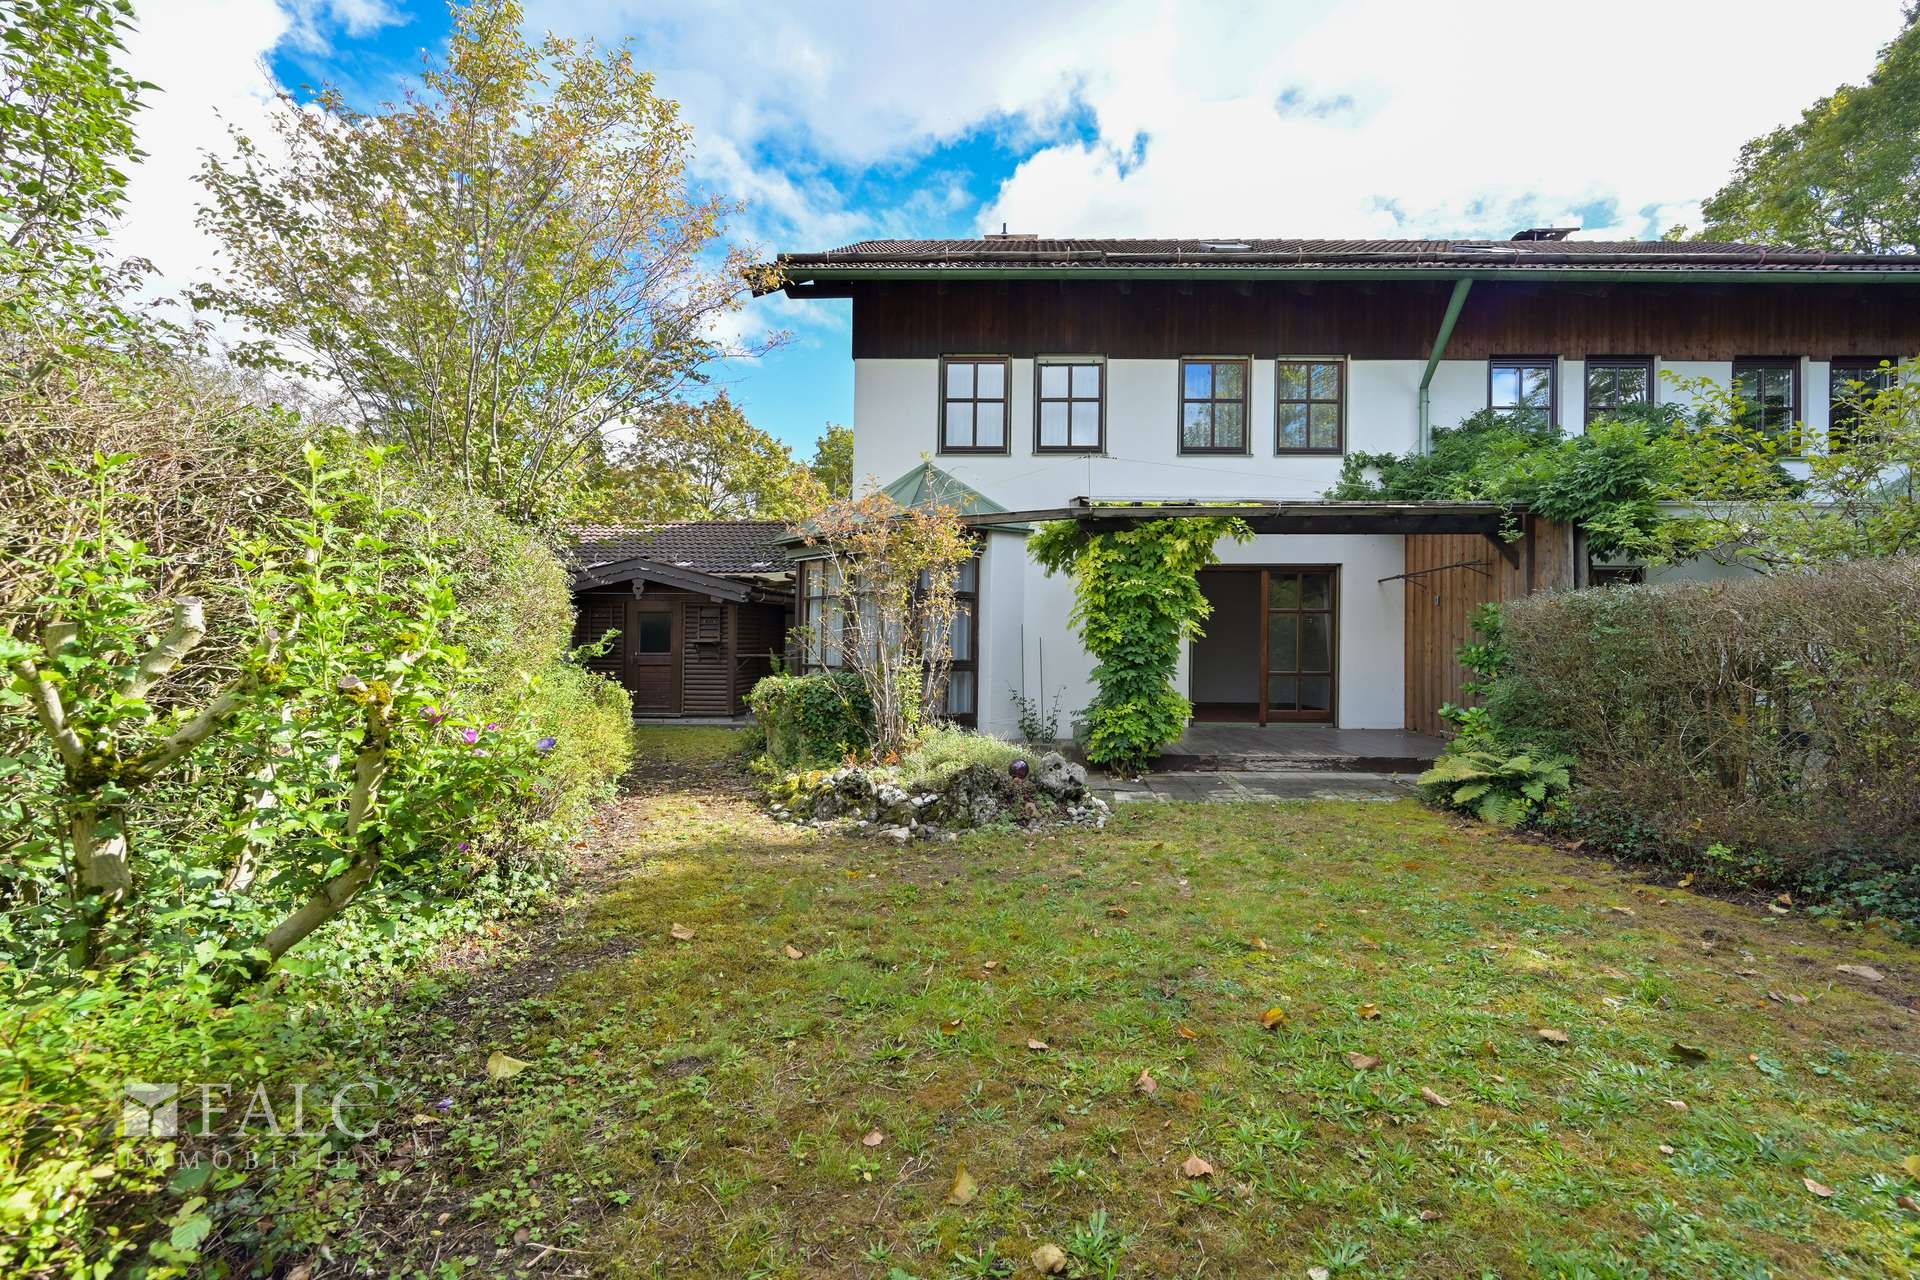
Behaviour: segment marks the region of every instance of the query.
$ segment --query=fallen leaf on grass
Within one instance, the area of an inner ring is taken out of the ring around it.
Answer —
[[[1309,1267],[1307,1272],[1308,1280],[1330,1280],[1331,1273],[1328,1268],[1320,1266]]]
[[[1064,1273],[1068,1264],[1068,1257],[1062,1248],[1054,1243],[1044,1243],[1033,1251],[1029,1260],[1034,1270],[1041,1275],[1054,1275]]]
[[[1439,1212],[1429,1209],[1422,1209],[1418,1216],[1420,1221],[1426,1222],[1430,1222],[1439,1220],[1441,1216]]]
[[[1556,1044],[1570,1044],[1570,1035],[1563,1030],[1555,1028],[1539,1028],[1537,1034],[1541,1040]]]
[[[1379,1065],[1380,1057],[1350,1051],[1346,1056],[1346,1060],[1355,1071],[1367,1071]]]
[[[1443,1108],[1452,1106],[1451,1100],[1444,1097],[1429,1087],[1423,1086],[1420,1090],[1421,1097],[1430,1105]]]
[[[517,1075],[529,1067],[530,1063],[512,1057],[501,1051],[495,1050],[487,1059],[485,1069],[489,1078],[494,1079],[510,1078]]]
[[[1685,1112],[1689,1110],[1689,1106],[1685,1101],[1678,1099],[1665,1099],[1665,1104],[1676,1111]]]
[[[693,929],[676,922],[670,928],[670,937],[677,941],[690,941],[696,936]]]
[[[1213,1174],[1214,1168],[1209,1162],[1197,1155],[1191,1155],[1181,1164],[1181,1173],[1189,1179],[1197,1179],[1207,1177]]]
[[[1177,1033],[1182,1039],[1193,1040],[1198,1038],[1198,1033],[1183,1024],[1177,1027]]]
[[[998,960],[989,960],[983,962],[982,966],[983,970],[990,972],[998,968],[1000,963]]]
[[[1357,1013],[1360,1018],[1370,1020],[1380,1018],[1380,1008],[1374,1003],[1365,1003],[1358,1006]]]
[[[1785,916],[1790,914],[1788,908],[1774,903],[1768,903],[1768,909],[1770,913],[1781,916]]]
[[[1148,1070],[1143,1070],[1134,1085],[1136,1090],[1150,1097],[1156,1093],[1159,1086],[1157,1082]]]
[[[1809,1003],[1809,998],[1803,995],[1795,993],[1785,993],[1769,989],[1768,998],[1776,1002],[1787,1003],[1798,1005],[1805,1005]]]
[[[1633,909],[1628,907],[1615,905],[1610,905],[1605,909],[1611,913],[1632,918],[1636,913]]]
[[[1870,982],[1879,982],[1883,980],[1885,975],[1870,965],[1843,964],[1837,966],[1837,971],[1861,978]]]
[[[1694,882],[1694,874],[1690,872],[1683,876],[1677,883],[1677,887],[1684,889],[1690,887]]]
[[[1256,937],[1251,940],[1250,946],[1252,950],[1260,952],[1266,952],[1270,951],[1269,943],[1262,937]]]
[[[1671,1052],[1675,1057],[1688,1062],[1698,1063],[1707,1061],[1710,1056],[1707,1050],[1696,1046],[1676,1041],[1671,1045]]]
[[[956,1017],[940,1024],[940,1029],[943,1034],[956,1034],[963,1026],[964,1019]]]
[[[1675,1148],[1667,1144],[1660,1144],[1658,1149],[1661,1154],[1670,1156],[1675,1154]]]
[[[1026,1047],[1031,1051],[1042,1052],[1049,1050],[1049,1045],[1045,1042],[1036,1038],[1029,1038],[1026,1043]]]
[[[963,1165],[956,1166],[956,1172],[945,1202],[952,1205],[964,1205],[976,1197],[978,1187]]]
[[[1106,915],[1110,918],[1120,919],[1125,918],[1130,914],[1129,909],[1123,906],[1115,905],[1106,908]]]
[[[787,958],[791,960],[798,960],[804,957],[805,953],[800,949],[788,943],[784,949],[784,953]]]
[[[1802,1177],[1803,1184],[1810,1193],[1822,1198],[1830,1198],[1835,1195],[1834,1189],[1819,1182],[1810,1177]]]
[[[1287,1020],[1287,1013],[1283,1008],[1276,1006],[1268,1009],[1261,1017],[1261,1024],[1265,1029],[1272,1030],[1284,1024]]]
[[[876,1128],[867,1133],[862,1139],[862,1145],[871,1148],[880,1146],[885,1140],[883,1133]]]
[[[1907,1155],[1902,1162],[1901,1168],[1910,1176],[1920,1180],[1920,1155]]]

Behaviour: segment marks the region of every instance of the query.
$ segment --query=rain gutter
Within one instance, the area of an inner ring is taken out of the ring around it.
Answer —
[[[1423,456],[1430,452],[1431,436],[1431,407],[1430,386],[1453,332],[1473,282],[1473,277],[1464,276],[1456,280],[1418,387],[1418,418],[1417,431],[1418,451]]]

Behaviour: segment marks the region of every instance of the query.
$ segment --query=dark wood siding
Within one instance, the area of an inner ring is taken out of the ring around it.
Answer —
[[[735,679],[735,711],[745,711],[745,699],[755,683],[772,672],[774,656],[784,654],[787,612],[783,607],[768,605],[742,605],[736,610]]]
[[[1118,358],[1170,358],[1190,354],[1345,355],[1368,359],[1426,359],[1451,289],[1445,281],[1357,282],[1010,281],[996,282],[863,283],[854,290],[854,357],[932,358],[957,352],[1028,356],[1079,352]],[[1479,359],[1520,350],[1570,357],[1635,353],[1675,360],[1723,360],[1752,355],[1858,356],[1920,353],[1920,286],[1800,285],[1552,284],[1481,282],[1473,287],[1448,349],[1448,359]]]
[[[726,649],[726,629],[728,605],[690,598],[683,609],[682,662],[682,713],[691,716],[725,716],[732,714],[731,662]]]
[[[621,680],[625,669],[625,641],[626,637],[625,602],[631,596],[623,593],[618,595],[604,594],[586,594],[576,597],[576,613],[573,643],[576,647],[597,643],[609,630],[619,632],[605,654],[588,657],[584,662],[588,669],[616,681]]]
[[[1406,536],[1405,679],[1405,728],[1418,732],[1443,735],[1451,730],[1438,714],[1442,704],[1469,702],[1462,687],[1470,676],[1457,660],[1458,648],[1476,638],[1470,620],[1480,604],[1517,598],[1540,590],[1568,589],[1575,586],[1575,540],[1569,525],[1527,516],[1525,537],[1511,544],[1476,534],[1412,534]]]

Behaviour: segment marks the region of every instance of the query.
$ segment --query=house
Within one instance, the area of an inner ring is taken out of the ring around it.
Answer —
[[[575,526],[572,587],[575,603],[575,645],[591,644],[614,632],[604,651],[587,659],[588,667],[619,682],[631,693],[636,717],[728,717],[744,714],[746,694],[783,653],[792,616],[792,571],[780,542],[787,529],[780,521],[680,521],[644,527]]]
[[[1667,376],[1735,385],[1771,426],[1803,422],[1816,442],[1835,422],[1833,389],[1920,350],[1920,258],[1832,254],[1737,244],[1577,241],[1547,227],[1505,241],[1059,240],[1007,234],[970,240],[872,241],[777,260],[789,297],[851,300],[856,477],[965,495],[981,532],[979,560],[962,575],[967,609],[949,710],[1002,735],[1016,729],[1017,696],[1074,710],[1091,699],[1090,662],[1068,624],[1073,584],[1047,575],[1025,555],[1023,530],[1039,519],[1077,519],[1105,527],[1234,504],[1260,534],[1251,544],[1221,546],[1222,567],[1202,577],[1214,614],[1177,675],[1201,717],[1437,730],[1434,708],[1460,690],[1455,653],[1475,602],[1587,581],[1579,532],[1481,504],[1347,504],[1322,501],[1348,452],[1408,452],[1477,410],[1535,409],[1572,433],[1612,407],[1684,395]],[[800,566],[799,622],[817,618],[823,585]],[[1515,519],[1525,522],[1518,543],[1498,536]]]

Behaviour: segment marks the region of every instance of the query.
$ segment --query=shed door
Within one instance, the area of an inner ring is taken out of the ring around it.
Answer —
[[[626,647],[626,685],[631,694],[636,715],[675,715],[680,713],[680,675],[675,604],[637,599],[629,603],[629,642]]]

